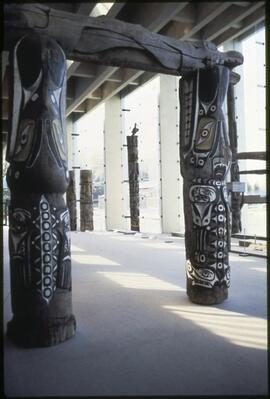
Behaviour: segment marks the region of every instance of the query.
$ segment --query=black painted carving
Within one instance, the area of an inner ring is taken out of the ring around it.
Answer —
[[[26,346],[48,346],[56,344],[73,336],[75,332],[76,324],[72,311],[71,290],[71,267],[69,227],[69,214],[63,197],[68,185],[68,176],[66,152],[65,121],[65,56],[59,45],[51,38],[33,34],[22,38],[16,45],[11,60],[13,71],[11,102],[11,129],[8,140],[7,159],[10,163],[7,179],[11,193],[9,240],[11,280],[11,290],[13,318],[8,324],[8,333],[16,343]]]
[[[67,204],[68,210],[69,208],[70,218],[70,227],[71,231],[76,231],[77,229],[77,206],[76,199],[75,178],[75,174],[74,170],[70,170],[72,171],[69,171],[69,183],[66,194]]]
[[[214,67],[204,71],[200,70],[180,79],[180,102],[181,116],[180,139],[181,173],[184,179],[184,200],[187,284],[187,293],[191,301],[202,304],[209,304],[218,303],[227,298],[230,281],[229,276],[230,269],[228,259],[229,210],[225,179],[231,162],[231,153],[224,114],[222,109],[227,90],[230,70],[225,67]]]
[[[91,232],[94,228],[93,223],[93,211],[92,188],[92,170],[80,170],[80,217],[81,231],[90,230]]]
[[[135,231],[139,231],[140,227],[139,226],[139,175],[138,152],[138,138],[135,134],[137,130],[135,132],[136,124],[132,136],[127,136],[128,161],[129,181],[129,190],[130,204],[131,230]]]

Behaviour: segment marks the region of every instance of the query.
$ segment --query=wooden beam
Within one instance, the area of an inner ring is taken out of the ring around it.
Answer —
[[[258,175],[264,174],[268,174],[269,171],[266,169],[259,169],[255,170],[251,170],[239,171],[239,174],[245,175],[246,174],[260,174]]]
[[[80,15],[90,15],[97,3],[94,3],[88,2],[86,3],[79,3],[76,13]],[[115,3],[110,9],[107,14],[107,16],[111,18],[115,18],[125,4],[125,2],[121,3]],[[72,65],[68,68],[67,75],[67,79],[69,79],[74,73],[77,70],[81,63],[78,61],[74,61]]]
[[[8,56],[9,58],[9,52],[7,51],[2,51],[2,83],[3,83],[6,71],[6,69],[9,63]]]
[[[4,134],[8,134],[9,128],[9,123],[7,119],[1,121],[2,129],[2,133]]]
[[[223,14],[218,17],[210,24],[205,27],[202,33],[202,40],[212,40],[214,39],[224,32],[230,27],[234,24],[239,22],[249,15],[253,13],[259,8],[264,7],[264,2],[260,1],[254,3],[250,6],[245,9],[239,6],[233,5],[228,9],[226,13]]]
[[[75,13],[82,15],[89,16],[96,5],[98,3],[94,2],[81,2],[83,3],[78,3],[76,4],[76,8]],[[54,8],[53,5],[52,8]]]
[[[267,201],[267,197],[262,197],[258,195],[245,195],[244,198],[244,203],[247,204],[253,204],[266,203]]]
[[[262,151],[260,152],[241,152],[237,154],[237,159],[242,160],[250,159],[251,160],[266,160],[266,152]]]
[[[97,73],[97,66],[93,64],[85,63],[87,62],[84,62],[80,63],[73,73],[72,76],[80,77],[91,78],[95,77]]]
[[[82,17],[60,11],[50,9],[50,16],[48,20],[48,9],[40,5],[37,6],[26,4],[22,5],[5,5],[6,17],[6,26],[10,28],[5,36],[6,46],[23,33],[34,30],[38,32],[49,33],[60,43],[70,59],[84,60],[111,65],[122,66],[175,74],[184,73],[186,62],[188,63],[188,70],[207,67],[208,62],[221,62],[231,66],[235,66],[242,62],[242,58],[236,52],[228,54],[220,53],[213,47],[202,47],[188,43],[156,35],[136,25],[125,23],[103,17],[98,18]],[[168,4],[172,8],[172,3],[162,4],[162,7],[166,7],[168,19],[176,11],[175,7],[169,14]],[[84,99],[81,92],[74,105],[75,107],[86,98],[87,94],[83,89]],[[157,28],[161,27],[160,14],[158,15],[156,23]],[[117,47],[117,52],[109,53]],[[152,21],[151,27],[155,26]],[[69,27],[74,26],[72,31]],[[119,41],[119,36],[123,41]]]

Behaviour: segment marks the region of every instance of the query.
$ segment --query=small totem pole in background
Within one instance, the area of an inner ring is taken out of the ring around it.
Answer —
[[[94,227],[93,226],[93,211],[92,188],[92,170],[81,170],[80,173],[80,219],[81,231],[89,230],[92,231]]]
[[[237,157],[238,148],[237,131],[237,126],[235,112],[235,96],[234,85],[240,80],[236,78],[236,74],[231,74],[232,79],[229,83],[227,97],[228,124],[229,135],[230,141],[230,146],[232,153],[231,176],[231,182],[240,182],[239,167]],[[231,223],[231,233],[234,234],[241,232],[242,228],[241,221],[241,209],[243,205],[244,199],[244,192],[235,192],[232,186],[231,195],[231,210],[232,214]]]
[[[139,231],[140,227],[139,226],[139,176],[138,153],[138,137],[134,135],[140,130],[137,128],[136,123],[132,131],[132,135],[127,137],[128,160],[129,182],[130,209],[131,225],[131,230],[135,231]]]
[[[76,199],[75,178],[75,174],[74,170],[70,170],[72,171],[69,171],[69,183],[66,194],[66,200],[70,215],[70,227],[71,231],[76,231],[77,229],[77,208]]]
[[[8,184],[11,191],[9,239],[11,282],[11,294],[13,318],[8,324],[8,333],[15,342],[24,346],[51,346],[74,336],[76,324],[72,311],[71,284],[71,267],[69,227],[69,214],[63,197],[68,185],[68,180],[65,121],[65,108],[66,62],[64,53],[56,41],[45,35],[30,34],[19,40],[14,49],[10,63],[13,67],[13,74],[10,112],[11,128],[8,140],[7,159],[10,163],[8,174]]]
[[[191,301],[200,304],[215,304],[221,302],[228,297],[229,277],[228,253],[229,215],[228,199],[225,180],[231,161],[231,153],[224,115],[222,108],[227,91],[230,69],[223,66],[215,66],[208,69],[193,72],[180,79],[180,104],[181,116],[180,139],[181,171],[184,181],[184,200],[187,288],[187,293]]]

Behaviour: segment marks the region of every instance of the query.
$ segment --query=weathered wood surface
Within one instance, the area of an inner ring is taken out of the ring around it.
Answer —
[[[179,75],[216,65],[224,65],[230,68],[242,64],[243,60],[242,54],[233,50],[222,54],[213,43],[205,41],[182,41],[151,32],[141,26],[102,16],[97,18],[84,16],[52,9],[40,4],[16,4],[5,4],[4,8],[5,26],[4,47],[5,51],[13,48],[15,42],[25,34],[31,31],[47,34],[57,40],[65,52],[67,58],[77,61],[88,61],[100,64],[122,67],[128,67],[148,71]]]
[[[237,159],[240,160],[248,160],[246,159],[255,160],[267,160],[267,153],[262,151],[258,152],[242,152],[237,154]]]
[[[130,212],[131,230],[135,231],[139,231],[140,228],[139,223],[139,175],[138,152],[138,137],[133,135],[134,136],[127,136],[128,161],[129,181],[129,186],[130,208]]]
[[[8,324],[7,334],[18,344],[25,346],[50,346],[61,342],[73,336],[76,328],[76,322],[72,310],[71,285],[71,264],[69,230],[69,214],[63,196],[68,186],[68,178],[65,124],[65,69],[66,61],[63,51],[55,41],[47,36],[30,35],[21,39],[15,48],[11,62],[13,69],[11,107],[11,129],[8,142],[7,158],[10,163],[6,179],[11,192],[11,201],[9,211],[9,240],[12,308],[13,318]]]
[[[80,170],[80,221],[81,231],[85,231],[87,230],[91,231],[94,229],[93,222],[93,211],[92,188],[92,170]]]
[[[180,153],[181,173],[183,177],[183,185],[185,224],[186,261],[187,283],[187,293],[191,301],[200,304],[214,304],[222,302],[228,295],[228,288],[230,284],[230,271],[228,255],[229,220],[230,216],[226,184],[226,177],[231,163],[231,153],[226,126],[225,117],[222,110],[227,90],[229,78],[229,69],[221,66],[216,66],[206,71],[198,71],[180,79]]]
[[[228,87],[227,98],[228,125],[228,129],[230,141],[230,146],[232,154],[231,173],[231,182],[240,182],[239,168],[237,156],[238,146],[238,142],[237,127],[235,109],[235,96],[234,85],[236,82],[236,78],[234,84],[231,80]],[[235,192],[231,192],[231,207],[232,211],[231,224],[231,231],[233,234],[241,232],[242,228],[241,219],[241,210],[243,203],[243,193]]]
[[[72,171],[69,171],[69,183],[66,194],[66,198],[67,206],[69,210],[70,218],[70,227],[71,231],[76,231],[77,229],[77,208],[75,182],[75,174],[74,170],[70,170]]]

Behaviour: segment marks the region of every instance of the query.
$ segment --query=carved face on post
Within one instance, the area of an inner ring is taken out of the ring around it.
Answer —
[[[13,82],[14,86],[12,102],[12,122],[7,153],[7,160],[12,163],[8,176],[9,185],[15,185],[17,190],[22,187],[26,191],[40,191],[41,187],[46,187],[45,191],[50,192],[58,191],[65,192],[68,180],[67,170],[65,124],[65,81],[65,74],[63,68],[65,64],[65,57],[63,52],[56,42],[45,36],[29,35],[21,39],[15,47],[13,57]],[[27,58],[32,61],[26,62]]]
[[[231,153],[225,120],[222,108],[228,84],[229,69],[222,67],[215,67],[204,71],[199,71],[181,79],[180,93],[181,109],[181,134],[180,138],[181,172],[184,178],[184,200],[186,228],[187,278],[192,287],[201,287],[211,289],[218,287],[229,287],[228,249],[227,244],[229,209],[227,202],[227,196],[225,179],[230,166],[231,158]],[[208,303],[209,299],[202,298],[194,300],[200,303]],[[211,299],[213,304],[218,299]]]
[[[71,292],[71,267],[69,227],[69,214],[62,194],[66,191],[68,181],[65,133],[65,71],[66,65],[65,56],[58,43],[49,37],[32,34],[21,38],[14,49],[13,60],[13,92],[11,98],[11,128],[8,145],[7,158],[10,163],[8,181],[11,193],[11,199],[9,211],[10,222],[9,237],[11,284],[11,292],[13,319],[8,323],[8,333],[16,342],[32,346],[49,346],[63,341],[74,335],[76,324],[72,313]]]

